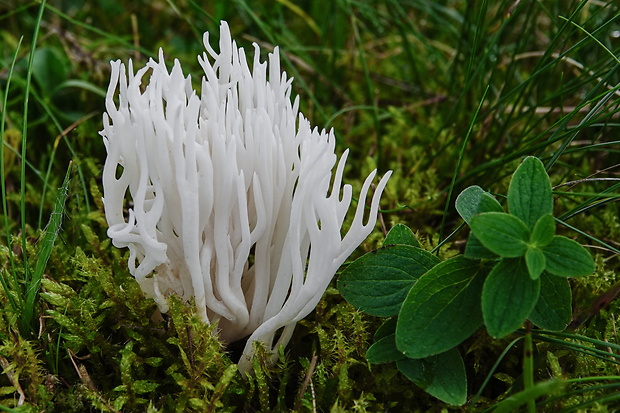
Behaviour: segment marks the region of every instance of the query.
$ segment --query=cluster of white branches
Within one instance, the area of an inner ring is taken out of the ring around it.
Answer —
[[[220,28],[219,54],[210,46],[208,32],[204,36],[205,53],[197,58],[204,71],[199,94],[194,90],[190,77],[185,77],[177,59],[169,73],[160,50],[158,63],[152,59],[135,73],[132,65],[113,61],[102,134],[107,153],[103,174],[105,212],[114,246],[130,248],[129,269],[147,296],[153,298],[163,313],[169,310],[166,297],[174,293],[194,303],[201,319],[208,323],[216,322],[222,341],[229,342],[250,336],[238,367],[246,371],[257,340],[275,354],[279,345],[287,345],[296,323],[313,310],[339,267],[374,228],[381,194],[387,182],[389,172],[378,183],[364,224],[365,201],[376,172],[370,174],[363,185],[350,229],[342,237],[341,228],[352,199],[352,186],[341,184],[347,152],[337,161],[333,131],[313,129],[298,109],[298,98],[291,102],[291,81],[281,70],[277,47],[268,57],[268,63],[259,61],[260,49],[255,45],[253,64],[249,67],[244,50],[236,46],[224,21]],[[142,80],[150,70],[150,81],[145,85]]]

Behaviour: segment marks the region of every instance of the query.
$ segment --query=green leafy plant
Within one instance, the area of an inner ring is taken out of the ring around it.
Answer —
[[[509,185],[507,201],[509,213],[505,213],[497,200],[477,186],[469,187],[458,196],[456,203],[457,211],[470,226],[472,232],[465,251],[465,257],[472,259],[496,258],[482,289],[482,313],[488,332],[494,337],[503,337],[521,326],[527,317],[541,328],[552,330],[562,330],[570,320],[571,308],[570,289],[566,278],[588,275],[594,272],[594,262],[586,249],[571,239],[555,235],[555,220],[553,216],[553,201],[550,181],[541,161],[533,157],[527,157],[515,172]]]
[[[343,272],[338,281],[340,292],[352,305],[369,314],[382,317],[390,317],[376,333],[375,342],[368,350],[366,357],[370,363],[396,362],[397,367],[403,374],[430,394],[449,404],[460,405],[467,401],[466,373],[463,361],[456,347],[484,325],[491,336],[501,338],[519,329],[527,320],[545,330],[559,331],[567,327],[571,314],[571,291],[567,278],[587,275],[594,272],[595,264],[588,251],[576,242],[566,237],[555,235],[556,221],[553,215],[553,200],[550,180],[541,161],[533,157],[527,157],[515,172],[510,182],[507,199],[508,214],[493,195],[476,186],[465,189],[456,200],[456,209],[472,230],[464,254],[443,261],[421,248],[412,232],[403,225],[397,225],[387,235],[382,248],[360,257]]]

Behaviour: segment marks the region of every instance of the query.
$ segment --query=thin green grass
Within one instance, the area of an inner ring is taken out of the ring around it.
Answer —
[[[507,355],[516,345],[520,341],[525,337],[521,336],[514,339],[504,348],[502,352],[497,359],[494,364],[490,369],[478,391],[471,400],[471,405],[475,406],[478,400],[479,400],[490,381],[493,377],[501,363]]]
[[[23,270],[23,275],[19,276],[16,269],[17,263],[10,247],[8,253],[10,269],[4,269],[0,281],[13,311],[19,316],[21,332],[26,335],[32,334],[34,326],[35,313],[38,306],[36,301],[42,276],[54,245],[55,240],[60,230],[69,181],[69,169],[60,189],[48,224],[43,237],[39,254],[35,267],[31,269],[27,252],[28,248],[26,222],[26,207],[25,203],[26,195],[26,174],[27,160],[28,113],[32,67],[38,34],[46,2],[42,2],[38,13],[28,61],[27,73],[24,88],[23,124],[21,134],[21,151],[18,156],[21,161],[20,172],[20,209],[21,239]],[[8,246],[12,246],[12,239],[9,228],[6,183],[3,178],[1,186],[3,205],[2,204],[6,242]],[[3,107],[7,108],[10,84],[22,39],[21,37],[14,54],[8,74],[6,87],[4,92]],[[4,161],[4,145],[0,145],[0,176],[6,176]],[[5,136],[6,120],[6,111],[0,121],[0,136]],[[47,177],[43,183],[43,194],[48,185]],[[4,276],[13,273],[10,281]],[[43,210],[43,205],[40,206],[40,215]],[[53,160],[53,152],[51,158]]]
[[[551,405],[560,401],[578,396],[586,399],[569,407],[558,410],[563,412],[582,411],[581,409],[595,405],[609,405],[619,399],[616,389],[620,383],[620,375],[599,375],[590,377],[567,378],[564,382],[570,389],[545,401],[545,405]],[[620,345],[576,334],[541,331],[533,333],[538,340],[581,354],[585,357],[591,357],[611,364],[620,365],[620,355],[613,353],[620,350]],[[595,397],[586,397],[588,393],[593,393]],[[597,385],[591,383],[606,383]]]
[[[37,43],[37,39],[45,6],[45,0],[40,5],[35,25],[28,62],[24,92],[22,136],[20,160],[27,159],[26,155],[27,151],[28,121],[28,117],[30,94],[30,87],[32,76],[32,66]],[[23,259],[23,268],[24,274],[23,279],[27,288],[31,286],[31,277],[27,253],[28,247],[26,225],[26,206],[25,202],[26,194],[26,163],[22,161],[20,171],[20,208],[21,240],[22,251],[24,252]],[[22,327],[30,324],[31,320],[23,320]],[[23,330],[23,333],[30,333],[32,330]],[[26,309],[22,308],[22,313]]]
[[[21,320],[22,331],[32,331],[37,305],[37,300],[42,278],[56,240],[61,229],[62,219],[65,209],[65,203],[68,196],[68,190],[72,163],[70,164],[61,187],[59,188],[53,210],[40,242],[40,246],[36,263],[30,279],[27,282],[25,290],[25,301],[23,309],[21,313]]]
[[[526,405],[529,412],[536,412],[535,400],[541,397],[556,393],[558,391],[562,388],[563,384],[562,382],[556,379],[551,379],[549,380],[533,384],[522,391],[508,397],[489,410],[495,413],[507,413],[517,411],[521,406]]]
[[[13,409],[0,405],[0,410],[7,412],[13,413],[17,413],[18,411],[18,410]]]
[[[0,187],[2,198],[2,208],[6,241],[7,245],[11,245],[11,238],[9,230],[9,218],[7,200],[6,180],[3,178],[6,176],[5,163],[5,147],[4,142],[6,122],[6,110],[4,110],[0,119],[0,135],[3,138],[0,147],[0,175],[3,179],[0,183]],[[9,286],[10,281],[6,278],[10,270],[3,269],[0,275],[0,281],[13,311],[17,312],[20,306],[10,292],[16,290],[17,277],[13,271],[12,284]],[[7,81],[5,88],[2,107],[6,109],[10,87],[10,83],[21,43],[23,38],[20,38],[18,45],[13,56],[8,74]],[[10,248],[8,255],[10,268],[15,269],[17,264]]]

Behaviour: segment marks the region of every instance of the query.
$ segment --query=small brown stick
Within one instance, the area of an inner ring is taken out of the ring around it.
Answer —
[[[82,382],[82,383],[86,385],[88,389],[93,391],[97,391],[96,386],[95,386],[86,369],[83,365],[78,365],[74,359],[78,357],[69,348],[69,356],[70,360],[74,367],[78,376]]]
[[[74,367],[80,379],[85,386],[94,393],[101,402],[111,411],[118,413],[122,413],[117,410],[104,399],[99,393],[94,383],[90,377],[86,369],[83,365],[78,365],[74,359],[75,358],[81,359],[71,350],[68,351],[70,360]]]
[[[0,356],[0,365],[3,369],[5,374],[20,396],[17,405],[22,406],[25,401],[25,394],[19,383],[18,379],[16,379],[13,372],[13,368],[5,357]]]
[[[311,379],[313,373],[316,367],[317,359],[318,361],[318,357],[315,353],[312,358],[301,387],[298,394],[294,409],[294,411],[298,411],[301,407],[301,401],[307,389],[308,385],[311,385],[311,389],[313,396],[313,411],[316,411],[316,407],[314,397],[314,388]]]

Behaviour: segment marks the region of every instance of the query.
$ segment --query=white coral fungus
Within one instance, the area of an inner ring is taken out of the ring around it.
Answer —
[[[129,269],[146,295],[154,299],[162,313],[168,310],[166,297],[173,293],[194,304],[203,322],[216,322],[222,341],[229,342],[250,336],[239,365],[240,370],[247,370],[257,340],[274,353],[290,340],[295,324],[311,312],[320,299],[338,268],[374,228],[381,194],[390,174],[383,176],[373,195],[367,222],[363,224],[364,202],[376,172],[372,172],[363,184],[351,226],[343,238],[340,231],[352,198],[352,186],[341,184],[347,151],[336,164],[334,131],[313,129],[298,109],[298,98],[291,102],[291,81],[281,69],[277,47],[268,57],[268,63],[259,61],[260,49],[256,46],[251,70],[243,49],[236,46],[224,21],[220,28],[219,54],[210,46],[208,32],[204,36],[205,53],[197,58],[204,71],[200,94],[193,89],[190,77],[185,77],[177,59],[168,73],[161,49],[158,62],[151,60],[135,73],[130,59],[127,70],[121,61],[111,62],[111,81],[107,92],[102,134],[107,153],[103,174],[105,212],[114,246],[130,248]],[[150,69],[150,82],[144,87],[142,79]],[[113,101],[118,89],[119,106]],[[127,192],[133,203],[128,205]]]

